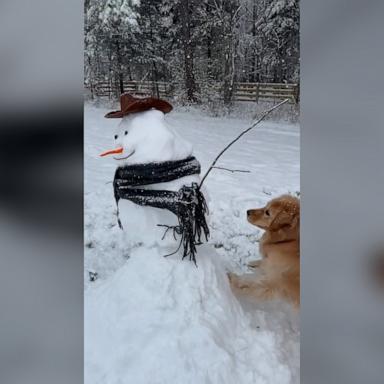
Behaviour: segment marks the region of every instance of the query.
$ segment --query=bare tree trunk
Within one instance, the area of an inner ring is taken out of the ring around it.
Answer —
[[[119,88],[120,94],[123,94],[124,92],[124,82],[123,75],[120,71],[119,73]]]
[[[119,40],[119,36],[117,35],[115,39],[116,51],[117,63],[117,67],[118,81],[120,94],[123,94],[124,92],[124,75],[122,71],[122,57],[120,45]]]
[[[233,63],[233,49],[231,41],[227,41],[225,49],[224,73],[223,91],[224,105],[230,105],[232,101],[233,93],[233,70],[234,72]]]
[[[158,84],[158,73],[156,63],[154,57],[156,52],[152,52],[152,95],[158,97],[156,98],[160,98]],[[151,23],[150,30],[150,37],[152,44],[152,51],[155,44],[154,42],[153,23],[151,15],[150,16],[150,25]]]
[[[155,61],[153,61],[153,74],[152,79],[153,83],[152,90],[152,94],[156,96],[158,98],[160,98],[158,82],[158,73]]]
[[[237,2],[232,2],[234,1],[230,0],[226,4],[226,15],[224,19],[223,27],[224,45],[224,74],[223,89],[223,94],[224,104],[228,106],[232,103],[234,90],[235,62],[235,39],[234,32],[235,34],[236,13],[238,9],[237,6]]]
[[[212,80],[212,51],[211,44],[212,46],[211,30],[208,35],[209,36],[207,39],[207,78],[210,80]]]
[[[257,63],[256,48],[255,44],[256,34],[256,30],[257,10],[257,2],[255,1],[253,2],[252,17],[252,30],[253,44],[252,57],[252,61],[251,72],[252,70],[251,77],[251,82],[255,82],[256,80]]]
[[[128,75],[129,81],[132,81],[132,76],[131,65],[128,65],[127,68]]]
[[[187,96],[187,100],[190,102],[197,102],[196,89],[196,85],[194,75],[194,51],[191,39],[190,11],[190,7],[189,0],[181,0],[181,4],[180,13],[182,25],[182,35],[184,55],[184,70],[185,84]]]
[[[257,71],[256,75],[256,79],[255,79],[258,84],[260,81],[260,59],[258,55],[256,57],[256,71]]]
[[[207,77],[210,81],[211,80],[213,79],[212,68],[212,46],[213,42],[212,29],[210,26],[209,29],[207,33],[206,45],[207,53]],[[206,12],[208,16],[210,13],[209,3],[207,1],[206,8]]]

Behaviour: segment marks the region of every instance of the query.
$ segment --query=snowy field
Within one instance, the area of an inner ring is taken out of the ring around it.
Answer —
[[[230,291],[224,271],[247,272],[246,263],[258,257],[258,240],[262,233],[246,221],[246,209],[263,206],[268,200],[283,193],[299,193],[299,125],[289,123],[263,122],[228,150],[217,165],[226,168],[251,171],[246,173],[233,173],[222,170],[213,170],[205,183],[209,198],[211,238],[207,246],[202,247],[204,256],[197,255],[199,265],[197,269],[188,261],[164,259],[158,262],[158,257],[151,250],[127,237],[117,226],[112,184],[115,166],[112,160],[98,157],[100,153],[112,146],[112,130],[120,121],[102,117],[112,109],[86,104],[85,111],[85,367],[86,383],[198,384],[299,383],[299,325],[297,316],[287,307],[277,303],[266,305],[239,304]],[[176,109],[166,117],[168,123],[184,138],[194,144],[194,154],[201,163],[203,174],[220,150],[252,122],[246,117],[212,117],[195,109]],[[168,276],[170,281],[158,281],[155,276]],[[90,272],[97,273],[97,279],[90,282]],[[195,300],[192,291],[200,296],[199,303]],[[220,303],[227,303],[229,308],[223,308]]]

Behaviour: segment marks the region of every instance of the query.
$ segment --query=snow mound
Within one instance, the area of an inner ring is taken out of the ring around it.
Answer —
[[[112,384],[132,383],[139,384],[217,384],[290,383],[290,370],[281,362],[277,353],[278,348],[274,333],[252,327],[250,319],[231,292],[223,263],[218,254],[208,245],[203,245],[199,247],[198,268],[186,260],[181,261],[178,256],[163,258],[159,248],[141,247],[133,250],[127,262],[110,279],[99,282],[85,293],[85,384],[107,383]]]

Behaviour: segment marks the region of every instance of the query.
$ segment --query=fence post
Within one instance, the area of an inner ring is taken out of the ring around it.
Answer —
[[[256,83],[256,103],[258,103],[259,99],[259,83],[260,82]]]

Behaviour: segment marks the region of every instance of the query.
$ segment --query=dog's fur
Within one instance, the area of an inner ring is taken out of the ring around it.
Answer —
[[[260,300],[283,299],[290,302],[298,308],[300,304],[300,250],[299,246],[300,232],[300,199],[288,195],[284,195],[270,201],[264,208],[247,210],[247,218],[250,223],[266,231],[260,239],[259,248],[263,259],[249,263],[250,268],[256,268],[261,273],[247,274],[240,276],[232,273],[228,275],[232,289],[236,293]]]

